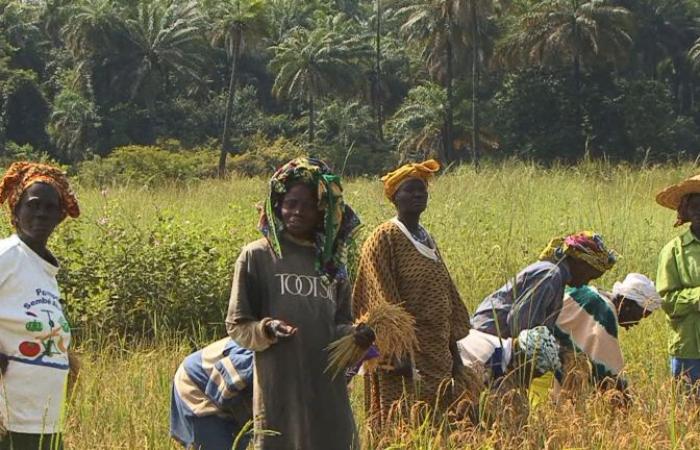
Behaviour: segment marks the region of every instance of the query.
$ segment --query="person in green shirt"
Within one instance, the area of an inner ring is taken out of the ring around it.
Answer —
[[[662,190],[655,199],[660,205],[675,210],[677,214],[676,227],[690,222],[690,228],[666,244],[659,254],[657,277],[656,283],[658,291],[663,298],[662,306],[671,329],[669,348],[671,359],[671,369],[673,376],[694,385],[700,378],[700,194],[700,174]]]

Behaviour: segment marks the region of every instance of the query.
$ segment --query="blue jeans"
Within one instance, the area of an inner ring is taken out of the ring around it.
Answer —
[[[695,384],[700,378],[700,359],[692,359],[671,357],[671,369],[672,375],[676,378],[684,378],[691,384]]]
[[[188,408],[173,389],[171,400],[170,428],[171,436],[188,449],[201,450],[231,450],[234,442],[242,427],[233,418],[224,418],[214,415],[198,417]],[[243,450],[247,448],[251,437],[247,435],[241,439],[236,450]]]

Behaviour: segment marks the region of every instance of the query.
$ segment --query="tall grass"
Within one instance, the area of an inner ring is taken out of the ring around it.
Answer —
[[[694,166],[636,167],[589,163],[576,167],[542,168],[528,164],[508,162],[476,172],[461,168],[438,179],[431,190],[431,201],[423,222],[434,235],[468,308],[472,311],[482,298],[534,259],[551,237],[582,229],[593,229],[603,234],[607,243],[622,255],[618,265],[595,284],[606,289],[631,270],[655,276],[657,251],[681,230],[673,229],[674,213],[655,205],[653,195],[662,187],[696,172]],[[637,327],[620,333],[635,401],[626,409],[614,408],[608,398],[589,392],[574,401],[540,407],[530,415],[525,426],[518,428],[496,404],[487,404],[496,419],[488,426],[435,429],[426,425],[386,430],[388,440],[395,449],[532,448],[658,449],[662,448],[700,448],[700,407],[679,394],[668,376],[666,347],[667,327],[662,313],[656,313]],[[178,364],[188,352],[214,338],[205,325],[197,336],[177,337],[163,329],[157,341],[137,344],[112,338],[103,339],[99,332],[82,338],[83,366],[80,382],[70,403],[67,440],[70,449],[173,449],[168,437],[169,382]],[[80,191],[87,233],[99,221],[106,201],[118,204],[118,213],[136,228],[166,210],[182,223],[205,223],[225,231],[233,252],[248,241],[257,238],[255,205],[263,199],[267,185],[262,179],[240,179],[229,181],[208,181],[182,188],[173,186],[150,190],[134,188]],[[365,222],[363,236],[394,213],[376,179],[357,179],[346,182],[346,197]],[[353,390],[355,410],[361,418],[360,383]]]

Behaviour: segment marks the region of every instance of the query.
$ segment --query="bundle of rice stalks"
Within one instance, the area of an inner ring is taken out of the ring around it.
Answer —
[[[415,350],[419,347],[415,331],[415,319],[400,305],[383,302],[375,302],[368,310],[355,324],[363,323],[374,330],[376,338],[375,344],[381,356],[382,361],[391,361],[408,357],[412,358]],[[334,378],[352,365],[358,363],[365,354],[367,350],[356,345],[352,335],[347,335],[331,343],[328,348],[330,353],[328,366],[326,372],[330,371]],[[369,371],[376,369],[379,362],[375,360],[365,363],[365,369]]]

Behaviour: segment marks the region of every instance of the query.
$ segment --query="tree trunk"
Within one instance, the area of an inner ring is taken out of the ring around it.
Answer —
[[[234,40],[232,55],[231,70],[228,92],[225,110],[225,114],[223,130],[221,142],[221,150],[218,167],[218,174],[221,179],[226,176],[226,161],[230,148],[231,120],[235,92],[237,69],[237,61],[239,57],[241,41],[241,36],[240,31],[237,31]]]
[[[445,107],[445,157],[448,163],[452,161],[453,157],[453,74],[453,52],[451,31],[448,30],[448,38],[446,48],[447,67],[446,74],[446,89],[447,99]]]
[[[309,139],[309,143],[313,143],[315,135],[315,119],[314,114],[315,116],[314,105],[314,99],[313,92],[309,92],[309,121],[308,125]]]
[[[479,171],[479,139],[480,133],[479,110],[479,98],[478,91],[480,83],[479,50],[479,36],[478,21],[475,0],[471,7],[472,30],[472,45],[473,49],[472,74],[472,144],[473,162],[475,170]]]
[[[376,74],[375,79],[375,102],[377,126],[377,130],[380,141],[384,142],[383,127],[383,101],[381,79],[381,17],[382,13],[381,4],[381,0],[376,0],[376,63],[375,70]]]

